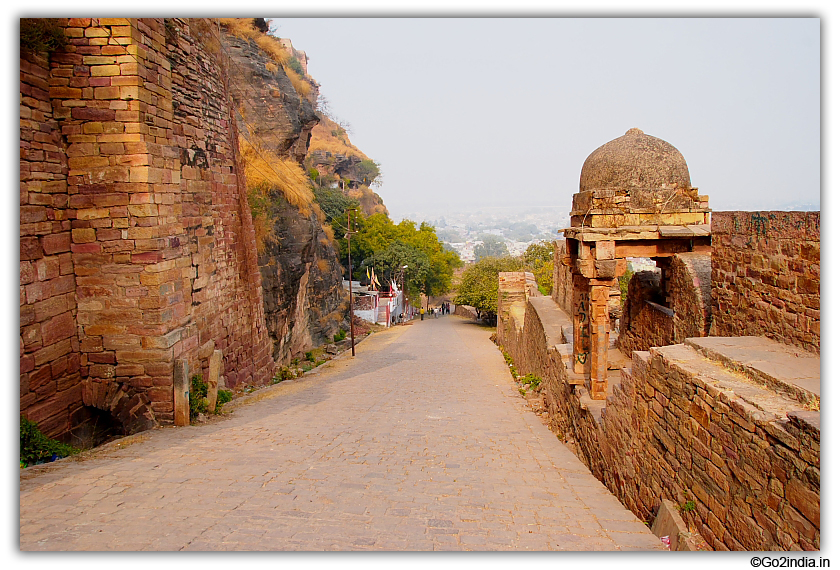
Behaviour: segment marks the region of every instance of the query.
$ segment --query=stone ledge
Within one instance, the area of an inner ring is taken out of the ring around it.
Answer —
[[[809,412],[805,406],[788,394],[778,390],[771,386],[725,366],[722,362],[710,359],[694,348],[685,344],[680,344],[661,347],[652,347],[650,351],[652,355],[661,357],[668,368],[673,367],[689,374],[694,378],[693,382],[699,385],[703,385],[705,389],[728,394],[725,398],[740,409],[740,415],[747,417],[757,425],[780,421],[786,422],[789,413]]]
[[[706,357],[719,362],[729,369],[747,376],[758,383],[766,385],[795,399],[808,408],[819,407],[820,401],[820,357],[796,348],[763,337],[746,336],[744,337],[710,337],[685,339],[685,343]]]
[[[630,225],[614,227],[576,227],[559,230],[558,233],[563,233],[565,237],[587,242],[606,240],[654,240],[673,237],[703,237],[711,235],[711,224],[689,224],[687,225]]]

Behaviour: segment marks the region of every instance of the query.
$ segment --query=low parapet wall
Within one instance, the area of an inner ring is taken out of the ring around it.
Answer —
[[[476,319],[478,318],[476,310],[473,307],[464,305],[456,305],[454,315],[459,316],[471,319]]]
[[[820,353],[820,212],[776,212],[715,212],[712,221],[713,249],[712,262],[713,334],[721,336],[743,334],[766,336],[780,342],[796,345],[815,353]]]
[[[623,369],[606,402],[591,401],[584,387],[576,384],[566,364],[572,353],[564,335],[556,333],[572,324],[568,316],[546,297],[534,297],[513,303],[508,311],[500,311],[496,338],[503,349],[511,355],[520,374],[533,373],[542,378],[542,390],[552,429],[571,444],[593,472],[625,505],[643,520],[652,521],[662,500],[671,500],[681,506],[682,515],[715,550],[811,550],[820,548],[820,439],[819,412],[743,373],[709,358],[709,350],[699,351],[700,342],[724,341],[728,339],[687,339],[688,343],[634,352],[632,367]],[[788,355],[784,346],[772,343],[755,353],[741,352],[752,359],[796,357],[798,368],[810,366],[819,386],[819,359],[800,353]],[[781,370],[784,365],[774,364],[764,368]]]

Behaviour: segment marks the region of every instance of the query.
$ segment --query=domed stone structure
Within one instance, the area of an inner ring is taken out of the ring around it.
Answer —
[[[569,269],[569,278],[562,281],[572,289],[570,293],[573,315],[573,372],[585,378],[585,386],[593,400],[605,399],[607,395],[609,337],[612,324],[610,313],[611,298],[620,296],[616,280],[626,272],[628,257],[645,257],[654,259],[661,270],[661,283],[668,283],[672,256],[682,253],[711,254],[710,213],[707,196],[699,196],[696,188],[692,187],[685,159],[675,147],[663,140],[645,134],[636,127],[593,151],[582,166],[579,191],[573,196],[571,227],[564,229],[563,257],[554,261]],[[673,314],[666,294],[662,310]]]
[[[638,188],[642,189],[687,188],[691,186],[688,167],[683,156],[674,146],[663,140],[646,134],[637,127],[629,130],[622,136],[603,145],[590,154],[583,165],[580,178],[580,191],[595,190],[605,188]]]
[[[674,146],[663,140],[646,134],[638,128],[632,128],[620,137],[603,145],[590,154],[584,163],[581,171],[579,191],[573,196],[572,227],[618,227],[625,226],[702,224],[708,222],[708,197],[698,195],[697,189],[692,187],[688,167],[684,157]]]

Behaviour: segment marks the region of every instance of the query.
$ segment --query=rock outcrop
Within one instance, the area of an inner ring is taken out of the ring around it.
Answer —
[[[287,364],[292,358],[301,357],[306,351],[331,339],[345,319],[344,312],[347,307],[347,299],[341,287],[342,271],[332,244],[325,234],[314,213],[307,217],[283,200],[277,200],[272,213],[275,220],[275,240],[268,241],[264,252],[258,257],[262,277],[265,306],[266,324],[273,341],[273,356],[278,363]]]
[[[266,325],[273,342],[273,358],[279,363],[286,363],[336,334],[344,318],[341,268],[334,248],[314,211],[306,212],[290,204],[279,191],[271,192],[270,218],[273,222],[273,237],[266,240],[265,249],[259,254],[258,263],[262,279]],[[240,132],[247,132],[253,143],[266,150],[291,158],[302,165],[307,153],[312,130],[320,121],[311,104],[317,96],[317,84],[309,79],[311,90],[308,97],[298,93],[286,72],[255,44],[231,35],[224,35],[224,41],[231,58],[230,79],[233,92],[242,99],[240,119]]]
[[[229,78],[234,95],[240,102],[240,130],[259,140],[264,148],[289,157],[302,164],[307,153],[312,129],[320,121],[314,110],[311,98],[300,95],[282,68],[272,61],[270,57],[255,44],[225,33],[223,39],[227,53],[230,57]],[[317,88],[312,81],[311,85],[313,94]]]

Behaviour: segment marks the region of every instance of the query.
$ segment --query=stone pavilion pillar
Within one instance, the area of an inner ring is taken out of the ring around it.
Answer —
[[[609,301],[610,285],[599,284],[590,286],[589,303],[589,327],[591,338],[591,359],[588,389],[592,398],[598,400],[605,399],[607,390],[608,351],[609,345]]]
[[[588,280],[579,275],[573,275],[573,328],[574,372],[578,374],[585,374],[589,371],[590,363],[591,340],[590,329],[591,324],[589,316],[590,305]]]

